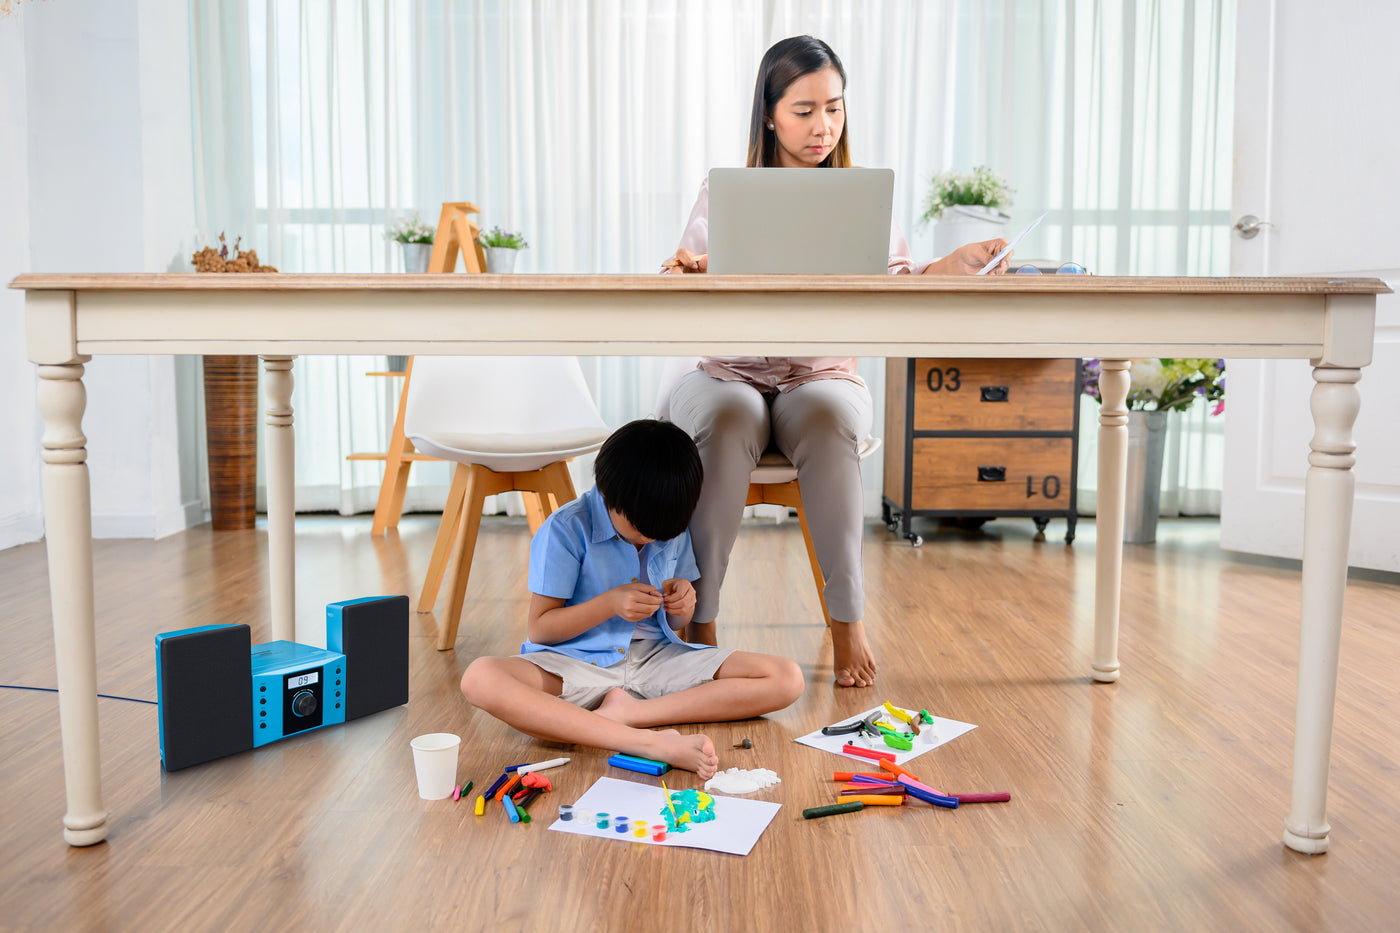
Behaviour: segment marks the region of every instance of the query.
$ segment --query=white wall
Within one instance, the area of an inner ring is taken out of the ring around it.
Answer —
[[[7,221],[0,233],[0,280],[7,282],[18,272],[129,272],[186,270],[194,239],[187,7],[167,0],[68,0],[62,3],[20,5],[16,16],[0,22],[0,61],[7,91],[0,106],[6,144],[0,146],[0,199]],[[194,405],[198,361],[168,357],[100,357],[87,365],[87,407],[84,422],[92,479],[93,531],[98,537],[153,537],[171,533],[203,519],[197,475]],[[43,533],[37,438],[41,428],[34,404],[35,369],[24,360],[21,296],[7,292],[0,307],[5,344],[1,350],[0,391],[18,402],[3,418],[19,419],[0,435],[0,548],[38,538]]]

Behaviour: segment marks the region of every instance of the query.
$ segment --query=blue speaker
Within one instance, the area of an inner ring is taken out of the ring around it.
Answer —
[[[327,650],[282,640],[252,647],[250,628],[243,624],[203,626],[155,635],[160,758],[169,772],[265,745],[284,737],[366,716],[408,702],[408,597],[403,595],[349,600],[327,606]]]

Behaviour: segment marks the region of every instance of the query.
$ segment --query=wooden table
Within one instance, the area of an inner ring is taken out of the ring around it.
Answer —
[[[1292,801],[1283,842],[1302,853],[1327,851],[1325,805],[1354,484],[1352,430],[1359,407],[1359,371],[1371,361],[1376,295],[1389,290],[1379,279],[1209,279],[1062,277],[763,276],[65,275],[20,275],[11,285],[26,290],[27,355],[39,368],[38,402],[43,416],[44,498],[67,799],[64,838],[77,847],[102,841],[108,825],[100,787],[89,477],[81,422],[85,406],[82,364],[96,354],[241,354],[261,356],[265,371],[272,638],[296,640],[294,609],[292,370],[296,354],[415,354],[740,355],[986,357],[1099,357],[1102,361],[1093,679],[1113,682],[1119,675],[1117,652],[1130,359],[1159,357],[1304,358],[1315,366],[1310,409],[1315,426],[1306,481],[1305,536]]]

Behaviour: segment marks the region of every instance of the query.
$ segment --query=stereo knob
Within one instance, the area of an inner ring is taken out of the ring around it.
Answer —
[[[293,714],[299,717],[309,716],[317,710],[317,702],[315,694],[308,690],[303,690],[294,695],[291,704]]]

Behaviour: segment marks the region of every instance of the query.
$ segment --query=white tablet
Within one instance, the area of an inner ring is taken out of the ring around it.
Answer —
[[[712,274],[885,274],[888,268],[894,173],[888,169],[714,168],[709,173],[708,271]]]

